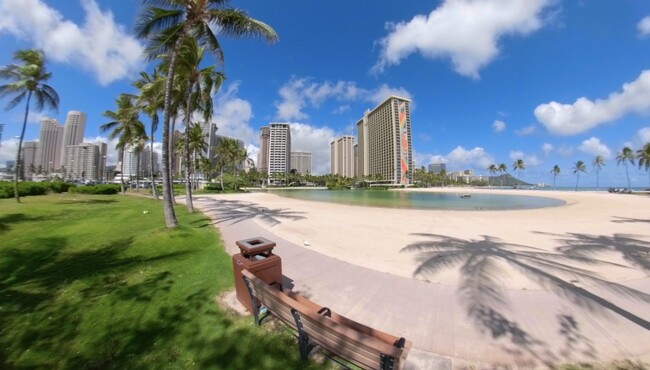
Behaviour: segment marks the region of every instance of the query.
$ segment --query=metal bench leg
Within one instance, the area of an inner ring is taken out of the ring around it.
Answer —
[[[380,369],[383,370],[390,370],[394,369],[394,358],[390,356],[386,355],[382,353],[380,356]]]
[[[300,354],[302,361],[307,361],[310,350],[311,352],[311,347],[309,344],[309,336],[305,333],[303,325],[301,319],[300,314],[295,309],[291,309],[291,312],[294,318],[298,332],[298,338]]]
[[[260,306],[258,301],[256,297],[254,296],[252,284],[249,279],[245,276],[242,276],[243,279],[249,293],[250,299],[251,297],[252,307],[252,313],[254,317],[254,322],[257,326],[261,325],[261,320],[263,320],[259,318],[259,314]]]

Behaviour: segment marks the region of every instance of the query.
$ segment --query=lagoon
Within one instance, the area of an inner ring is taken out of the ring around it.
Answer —
[[[554,207],[564,205],[565,201],[558,199],[538,196],[503,194],[493,194],[471,193],[469,197],[462,197],[465,192],[434,192],[366,190],[356,189],[348,190],[296,189],[272,190],[272,192],[280,196],[311,201],[325,202],[361,206],[409,209],[458,210],[515,210]]]

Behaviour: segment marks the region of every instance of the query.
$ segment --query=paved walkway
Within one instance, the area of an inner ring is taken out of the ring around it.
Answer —
[[[318,253],[275,236],[264,209],[253,204],[234,205],[218,197],[198,196],[193,204],[215,222],[230,253],[237,252],[235,241],[260,236],[278,243],[274,253],[280,256],[286,285],[324,306],[367,325],[412,340],[415,350],[409,356],[410,368],[493,368],[505,365],[521,368],[545,367],[551,364],[585,361],[607,361],[615,359],[635,359],[650,361],[650,278],[588,289],[551,283],[547,290],[529,291],[491,288],[478,294],[451,284],[441,284],[399,277],[353,265]]]

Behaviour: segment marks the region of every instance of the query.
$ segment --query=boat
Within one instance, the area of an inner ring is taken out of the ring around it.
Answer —
[[[471,198],[471,194],[468,194],[467,193],[459,195],[459,198]]]

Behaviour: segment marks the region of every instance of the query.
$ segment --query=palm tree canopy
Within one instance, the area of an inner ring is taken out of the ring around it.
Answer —
[[[555,175],[559,175],[561,172],[561,170],[559,166],[558,165],[554,165],[551,171],[552,174]]]
[[[624,147],[618,154],[616,158],[617,162],[617,164],[629,162],[633,165],[634,165],[634,160],[635,158],[634,153],[631,148],[627,147]]]
[[[146,51],[148,56],[153,59],[162,54],[168,54],[178,39],[187,35],[192,35],[217,58],[219,62],[223,62],[223,53],[217,38],[212,30],[219,29],[220,34],[232,37],[243,37],[248,36],[261,37],[272,43],[278,40],[276,32],[268,25],[263,22],[249,17],[245,11],[227,7],[228,0],[144,0],[145,8],[137,21],[136,32],[138,37],[149,39],[149,44]]]
[[[0,87],[0,98],[8,96],[13,96],[6,108],[8,110],[12,109],[27,97],[31,93],[35,100],[35,106],[36,110],[40,111],[46,106],[54,110],[58,109],[59,101],[59,97],[56,91],[45,83],[53,76],[45,69],[45,57],[42,51],[34,49],[28,50],[19,50],[15,52],[13,58],[23,64],[10,64],[0,68],[0,79],[8,80],[12,82]]]
[[[105,132],[112,130],[108,137],[111,139],[119,138],[117,145],[118,148],[123,148],[132,142],[135,138],[145,136],[145,131],[143,123],[138,118],[138,109],[134,102],[134,96],[126,94],[122,94],[116,99],[117,109],[116,113],[108,110],[101,114],[112,121],[100,126],[100,131]]]
[[[650,171],[650,143],[646,143],[643,147],[642,149],[637,150],[636,155],[637,160],[638,158],[638,164],[639,168],[645,168],[646,171]]]
[[[495,164],[491,164],[488,168],[489,173],[493,174],[497,172],[498,170],[497,171],[497,166]]]
[[[525,169],[525,163],[523,159],[517,159],[513,164],[513,170],[521,170]]]
[[[581,160],[578,160],[574,165],[573,169],[573,173],[585,172],[586,174],[586,167],[585,163]]]
[[[605,158],[601,155],[597,155],[593,160],[592,162],[592,166],[598,170],[599,170],[603,167],[601,166],[605,166],[604,159]]]

